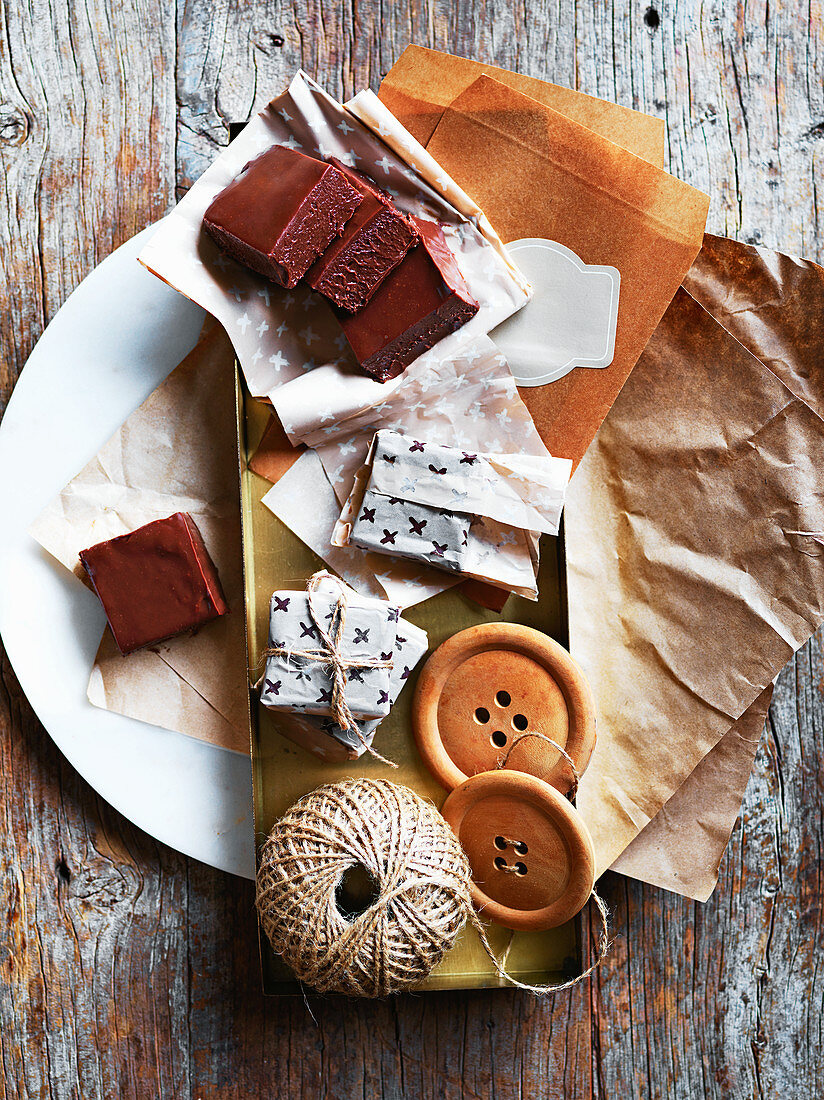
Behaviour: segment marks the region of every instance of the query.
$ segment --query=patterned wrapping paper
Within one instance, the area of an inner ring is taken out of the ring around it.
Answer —
[[[288,652],[267,658],[261,689],[261,702],[271,709],[303,711],[310,714],[331,715],[333,678],[327,662],[298,655],[302,651],[324,650],[325,646],[311,615],[308,596],[305,592],[284,590],[273,593],[270,605],[269,647],[284,647]],[[340,643],[341,656],[348,660],[393,661],[399,610],[384,601],[361,596],[335,578],[326,577],[319,584],[314,599],[315,612],[328,631],[332,627],[339,595],[346,593],[346,615]],[[390,667],[353,667],[346,671],[346,703],[355,719],[381,718],[390,712]]]
[[[488,337],[481,337],[449,357],[432,356],[423,369],[379,403],[342,422],[320,405],[321,426],[307,437],[306,443],[316,451],[323,469],[319,470],[312,451],[302,456],[267,496],[264,503],[292,530],[302,537],[333,569],[361,591],[371,592],[377,582],[390,601],[407,607],[443,590],[458,579],[421,563],[410,573],[410,561],[331,547],[330,540],[341,506],[351,492],[357,470],[363,465],[371,439],[379,429],[392,427],[412,436],[472,451],[531,455],[545,459],[550,456],[519,396],[505,359]],[[301,384],[309,384],[309,378],[279,391],[283,398]],[[309,493],[315,502],[311,518],[304,505]]]
[[[358,758],[370,748],[382,719],[361,720],[356,723],[361,737],[354,730],[341,728],[332,717],[284,712],[278,719],[278,731],[288,738],[327,762],[339,762]],[[393,706],[419,661],[429,646],[426,632],[402,618],[398,619],[394,651],[394,663],[390,671],[389,704]]]
[[[413,559],[464,576],[474,577],[532,599],[537,598],[538,542],[541,531],[557,535],[571,461],[538,456],[477,453],[424,441],[388,429],[375,434],[364,466],[356,473],[354,486],[333,533],[333,546],[356,545],[371,551]]]

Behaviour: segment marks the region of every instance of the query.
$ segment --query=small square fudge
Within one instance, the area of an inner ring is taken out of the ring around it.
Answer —
[[[194,629],[227,613],[229,609],[215,568],[196,525],[187,513],[179,512],[164,519],[151,522],[130,533],[100,543],[80,552],[80,559],[102,604],[117,645],[123,655]]]
[[[351,185],[337,168],[278,144],[246,165],[242,173],[216,197],[204,215],[203,226],[222,250],[234,259],[284,287],[292,288],[342,230],[363,200],[361,192]]]
[[[337,316],[349,343],[362,369],[380,382],[396,377],[415,359],[470,320],[478,311],[479,305],[472,297],[439,225],[413,216],[421,243],[410,250],[400,264],[386,277],[369,302],[354,315],[337,309]]]
[[[335,158],[331,158],[330,163],[345,175],[348,181],[363,196],[363,201],[338,238],[332,242],[307,275],[307,284],[342,309],[352,313],[364,307],[389,273],[401,262],[408,251],[417,242],[418,234],[411,220],[397,209],[388,197],[363,176]]]

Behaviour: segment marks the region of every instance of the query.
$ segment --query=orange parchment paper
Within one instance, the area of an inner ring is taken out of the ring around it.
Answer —
[[[459,185],[482,207],[504,242],[536,237],[551,239],[571,249],[587,264],[615,266],[622,276],[614,359],[604,369],[577,368],[551,384],[521,389],[521,394],[550,453],[579,462],[700,249],[709,202],[708,197],[574,119],[483,73],[446,106],[436,101],[432,107],[442,113],[425,147]],[[429,89],[464,79],[466,62],[427,50],[416,66],[395,66],[379,92],[400,114],[403,125],[414,124]],[[619,137],[629,141],[633,112],[619,119]],[[416,109],[407,115],[401,92],[415,100]]]
[[[666,133],[664,120],[545,81],[482,63],[410,44],[385,77],[380,88],[379,97],[421,144],[426,145],[447,107],[480,76],[486,75],[558,112],[660,168],[664,163]]]

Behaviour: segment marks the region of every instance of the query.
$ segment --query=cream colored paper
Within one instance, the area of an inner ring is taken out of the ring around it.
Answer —
[[[302,441],[317,450],[341,503],[350,494],[357,469],[362,465],[373,434],[383,426],[438,443],[484,452],[508,452],[545,458],[549,455],[518,392],[506,361],[488,338],[482,337],[450,356],[425,357],[402,388],[340,422],[323,409],[315,427],[311,422],[293,423],[301,408],[307,408],[308,392],[294,403],[286,403],[286,387],[278,394],[278,410]],[[308,391],[309,380],[301,380]],[[300,392],[297,383],[291,393]]]
[[[824,457],[824,422],[683,291],[679,291],[570,485],[566,516],[571,649],[593,685],[599,716],[599,741],[580,790],[579,807],[593,835],[599,872],[610,866],[756,699],[824,618],[824,500],[820,488]]]
[[[452,567],[461,575],[486,582],[533,600],[537,598],[538,544],[540,531],[557,535],[571,464],[569,460],[514,454],[470,453],[386,429],[376,434],[331,536],[335,547],[348,547],[367,492],[384,518],[375,519],[373,510],[369,538],[376,553],[383,548],[378,545],[382,523],[403,528],[394,532],[416,563],[424,563],[441,537]],[[425,531],[405,531],[417,505],[426,507]],[[449,546],[457,515],[462,516],[463,546],[459,531],[454,544]],[[399,522],[394,522],[399,504],[402,508]]]
[[[192,514],[218,570],[231,613],[205,626],[193,635],[176,638],[123,658],[106,629],[91,676],[88,696],[95,705],[242,752],[249,750],[247,689],[236,443],[234,425],[234,373],[231,346],[219,326],[211,326],[194,350],[127,420],[91,461],[42,512],[30,532],[59,562],[83,577],[78,551],[180,510]]]

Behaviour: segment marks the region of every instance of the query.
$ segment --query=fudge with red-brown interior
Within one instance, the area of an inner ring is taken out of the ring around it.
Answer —
[[[331,164],[313,159],[285,146],[277,144],[246,165],[242,173],[215,198],[204,215],[204,228],[229,256],[284,287],[292,288],[341,231],[363,201],[362,193],[348,182],[344,174]]]
[[[408,251],[417,241],[418,235],[412,220],[398,210],[387,195],[378,189],[365,177],[334,157],[329,162],[345,175],[347,179],[362,195],[363,200],[339,237],[331,243],[306,275],[309,286],[321,293],[337,306],[350,312],[358,311],[368,302],[388,274],[401,262]]]
[[[337,309],[336,314],[354,354],[363,369],[381,382],[396,377],[417,357],[469,321],[478,311],[479,305],[472,297],[439,224],[412,216],[421,241],[384,280],[371,299],[361,310],[353,314]]]

